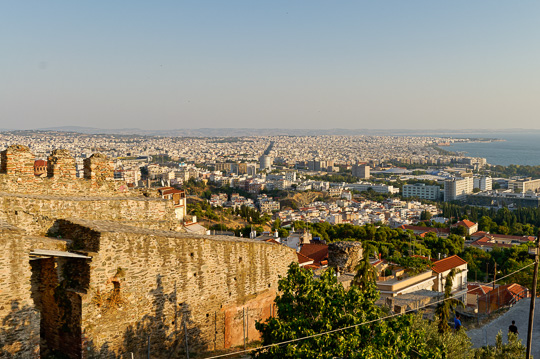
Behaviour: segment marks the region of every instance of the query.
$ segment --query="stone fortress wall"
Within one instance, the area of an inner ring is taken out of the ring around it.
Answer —
[[[20,358],[36,358],[39,354],[40,330],[40,314],[35,308],[34,302],[31,296],[31,273],[28,255],[29,249],[29,244],[24,238],[25,232],[0,220],[0,358],[8,358],[12,356]]]
[[[34,176],[34,165],[35,157],[27,146],[19,145],[13,145],[0,153],[0,192],[8,192],[55,195],[80,195],[85,196],[90,194],[110,196],[131,196],[125,183],[113,180],[114,172],[114,166],[112,161],[104,155],[97,153],[84,160],[84,178],[77,178],[75,160],[67,150],[59,149],[53,151],[47,160],[47,177]]]
[[[84,160],[84,178],[76,178],[75,160],[65,149],[54,150],[48,158],[47,165],[47,177],[38,177],[34,175],[34,156],[26,146],[14,145],[0,153],[0,218],[11,224],[25,229],[28,233],[44,235],[53,228],[54,220],[71,217],[106,220],[111,219],[142,227],[172,230],[181,230],[181,224],[176,218],[173,204],[169,201],[128,190],[124,182],[113,180],[114,168],[111,160],[100,154],[95,154]]]
[[[136,357],[146,357],[149,341],[152,357],[181,357],[186,350],[186,339],[192,353],[219,350],[260,338],[253,324],[272,315],[278,277],[285,275],[289,264],[297,260],[295,252],[287,247],[238,238],[186,234],[179,231],[181,224],[176,218],[172,201],[132,192],[122,182],[113,180],[112,163],[106,156],[95,155],[85,160],[85,178],[75,178],[75,162],[66,150],[55,150],[48,159],[47,178],[35,177],[33,171],[33,156],[26,146],[10,146],[0,157],[0,357],[35,358],[52,353],[61,353],[71,358],[112,358],[133,352]],[[36,255],[38,250],[55,250],[60,254]]]

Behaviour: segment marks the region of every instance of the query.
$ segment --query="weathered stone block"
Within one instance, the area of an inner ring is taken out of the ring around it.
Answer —
[[[76,178],[76,168],[75,159],[71,155],[68,150],[62,149],[57,149],[52,151],[51,155],[47,158],[47,176],[52,177],[56,179],[75,180]]]
[[[35,157],[27,146],[21,145],[12,145],[0,153],[1,160],[0,173],[4,173],[11,176],[28,177],[34,177],[34,163]]]
[[[100,183],[105,181],[109,181],[114,179],[114,165],[112,161],[106,156],[97,152],[88,158],[84,159],[83,163],[84,167],[84,178]]]
[[[337,242],[329,244],[328,251],[328,265],[334,267],[340,272],[353,272],[361,259],[363,258],[363,253],[362,244],[359,242],[353,242],[346,241],[342,242]]]

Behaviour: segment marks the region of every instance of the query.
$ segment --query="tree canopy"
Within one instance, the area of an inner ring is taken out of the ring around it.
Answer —
[[[281,294],[276,297],[277,317],[271,318],[264,322],[257,322],[256,326],[262,335],[263,346],[306,337],[310,338],[282,345],[278,345],[257,351],[254,358],[404,358],[444,358],[443,353],[440,348],[426,344],[426,331],[419,327],[415,330],[411,330],[414,316],[406,315],[380,320],[384,315],[383,310],[374,304],[379,296],[374,281],[367,281],[363,290],[354,285],[346,291],[331,269],[324,271],[318,279],[314,278],[312,272],[294,263],[290,265],[287,277],[279,280],[279,290]],[[334,330],[333,332],[316,336]],[[337,329],[349,327],[344,330]]]

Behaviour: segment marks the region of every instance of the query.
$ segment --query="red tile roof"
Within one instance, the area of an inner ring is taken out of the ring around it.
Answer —
[[[304,255],[312,259],[317,264],[324,260],[328,258],[328,245],[324,244],[315,244],[309,243],[311,244],[304,244],[301,248],[299,252]]]
[[[479,284],[469,284],[467,285],[468,293],[478,295],[484,295],[489,292],[493,290],[493,287]]]
[[[476,239],[476,238],[480,238],[486,236],[493,239],[509,239],[521,241],[535,241],[537,237],[533,236],[521,236],[507,235],[491,233],[486,232],[482,231],[477,231],[471,235],[471,238]]]
[[[483,247],[481,246],[492,247],[497,247],[508,248],[512,247],[512,244],[506,243],[497,243],[491,242],[492,238],[485,236],[469,244],[472,246],[478,246]]]
[[[462,225],[468,228],[470,228],[476,225],[477,224],[473,222],[466,219],[463,220],[458,222],[454,225],[457,226]]]
[[[452,269],[464,264],[467,264],[467,262],[456,255],[454,255],[447,258],[446,258],[433,262],[432,270],[437,273],[441,273]]]
[[[525,291],[529,289],[521,285],[514,283],[513,284],[509,284],[501,286],[498,288],[504,289],[511,293],[513,296],[520,294]]]
[[[499,306],[503,306],[520,300],[524,298],[530,297],[530,293],[527,288],[515,283],[513,284],[502,285],[494,289],[487,295],[482,296],[479,300],[484,302],[488,301]]]
[[[310,258],[304,255],[297,251],[298,261],[300,265],[306,263],[313,262],[313,259]]]

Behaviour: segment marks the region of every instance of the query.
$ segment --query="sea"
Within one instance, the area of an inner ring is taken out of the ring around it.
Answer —
[[[465,155],[471,157],[481,157],[485,158],[489,164],[506,166],[511,164],[518,165],[527,165],[536,166],[540,165],[540,131],[533,131],[527,132],[511,132],[505,133],[501,132],[491,133],[468,133],[467,135],[461,134],[450,137],[459,138],[487,138],[500,139],[505,141],[481,142],[470,142],[458,143],[440,148],[455,152],[465,152]]]

